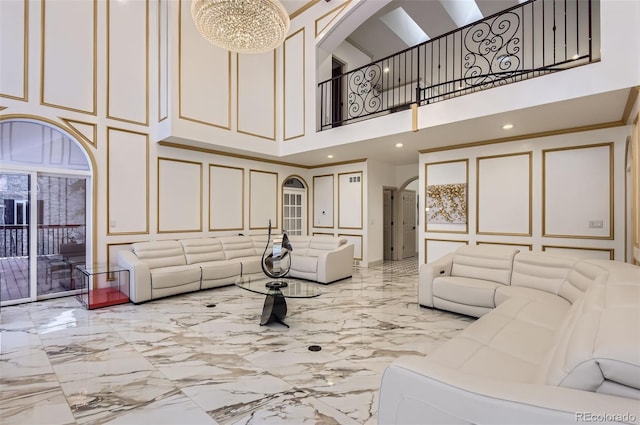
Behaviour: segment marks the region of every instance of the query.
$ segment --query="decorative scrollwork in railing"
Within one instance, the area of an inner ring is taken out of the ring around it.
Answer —
[[[371,65],[360,69],[350,75],[348,82],[348,118],[350,119],[373,113],[378,112],[382,106],[381,91],[380,92],[382,71],[381,67],[377,62]]]
[[[411,104],[423,105],[534,77],[591,63],[599,58],[594,57],[592,24],[593,13],[592,0],[529,0],[476,22],[442,35],[319,84],[320,104],[320,130],[388,113],[404,110]]]
[[[498,16],[491,21],[482,21],[468,28],[464,37],[464,46],[466,50],[464,67],[465,69],[464,78],[469,85],[483,88],[487,88],[497,83],[506,84],[508,79],[519,73],[521,61],[518,55],[520,51],[520,16],[516,13],[510,12]]]

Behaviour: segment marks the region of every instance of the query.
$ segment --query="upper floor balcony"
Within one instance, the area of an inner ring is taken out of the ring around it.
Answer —
[[[323,130],[407,109],[414,105],[420,106],[544,75],[595,62],[600,60],[600,45],[599,0],[531,0],[395,54],[322,82],[318,84],[319,109],[319,129]]]

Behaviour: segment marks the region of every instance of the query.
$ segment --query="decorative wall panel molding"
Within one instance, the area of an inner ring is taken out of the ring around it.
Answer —
[[[283,127],[284,131],[283,140],[289,140],[306,135],[305,134],[305,30],[304,27],[288,37],[283,44],[283,93]]]
[[[97,0],[74,2],[73,14],[70,18],[68,3],[52,0],[42,0],[41,6],[42,20],[41,45],[41,81],[40,100],[43,105],[95,115],[97,94]],[[72,18],[73,25],[68,24]]]
[[[0,96],[12,99],[27,101],[28,97],[28,30],[29,2],[25,0],[16,0],[12,1],[3,1],[0,7],[0,52],[2,52],[2,72],[0,72]]]
[[[169,42],[168,38],[169,34],[169,0],[158,0],[158,32],[157,36],[158,40],[158,50],[157,54],[158,62],[158,123],[168,118],[169,110]]]
[[[315,34],[316,38],[329,27],[334,20],[338,18],[345,9],[351,2],[351,0],[347,0],[347,1],[332,9],[331,10],[315,20]]]
[[[224,129],[231,129],[231,53],[227,51],[212,45],[201,36],[193,23],[190,10],[191,1],[180,0],[179,4],[178,77],[179,90],[178,99],[178,118]]]
[[[327,175],[313,176],[313,227],[320,228],[334,228],[334,174]]]
[[[210,164],[209,169],[209,231],[236,230],[240,230],[244,229],[244,201],[245,197],[244,184],[244,169],[242,168],[220,165]]]
[[[185,232],[202,232],[202,163],[189,161],[158,157],[158,198],[157,202],[158,214],[158,233]]]
[[[277,206],[278,202],[278,174],[274,172],[261,171],[257,170],[250,170],[250,176],[249,183],[250,191],[249,208],[250,212],[249,225],[249,229],[267,229],[270,221],[273,229],[278,229],[278,210]]]
[[[106,0],[107,16],[107,118],[148,126],[149,106],[149,0],[126,1]],[[122,32],[121,28],[128,28]]]
[[[477,157],[476,170],[477,174],[476,183],[476,226],[477,234],[496,235],[531,236],[532,230],[532,152],[517,153],[482,157]]]
[[[614,211],[613,196],[613,143],[600,144],[543,150],[543,186],[542,190],[543,218],[543,236],[550,237],[607,239],[613,239],[613,224],[612,220]]]
[[[147,134],[112,128],[107,128],[107,221],[108,235],[139,234],[149,234],[149,143]]]
[[[242,55],[236,54],[237,62],[237,132],[275,141],[276,113],[276,79],[275,61],[276,55],[275,51],[261,54]],[[260,69],[259,74],[254,71]],[[255,113],[260,110],[260,114]]]
[[[97,125],[92,123],[73,120],[70,119],[60,118],[63,121],[74,131],[76,136],[83,139],[87,143],[97,148]]]
[[[363,225],[363,183],[362,179],[363,172],[338,173],[338,228],[343,229],[362,229]]]
[[[476,244],[479,245],[497,245],[502,246],[513,247],[518,249],[522,252],[523,251],[530,251],[534,250],[532,244],[521,244],[517,243],[499,242],[477,241]]]
[[[354,246],[354,260],[362,260],[363,256],[363,236],[361,235],[347,234],[339,233],[338,236],[339,237],[347,239],[348,243],[352,243]]]
[[[447,254],[453,252],[458,248],[465,245],[468,245],[468,241],[455,240],[426,238],[424,241],[425,263],[435,261]]]
[[[607,248],[574,247],[568,246],[542,245],[542,251],[556,253],[560,255],[565,255],[588,259],[593,259],[614,260],[615,255],[614,254],[615,250]]]

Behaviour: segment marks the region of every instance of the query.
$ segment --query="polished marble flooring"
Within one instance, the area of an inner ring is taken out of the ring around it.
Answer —
[[[398,263],[372,268],[354,268],[353,278],[322,286],[323,295],[313,299],[288,299],[287,328],[279,324],[258,325],[264,297],[232,286],[171,297],[138,305],[128,304],[88,311],[72,296],[0,309],[0,425],[79,424],[124,424],[149,425],[172,424],[373,424],[377,423],[378,391],[383,370],[394,358],[407,354],[427,355],[468,325],[470,318],[417,306],[417,266],[398,267]],[[309,351],[310,345],[321,345],[321,351]]]

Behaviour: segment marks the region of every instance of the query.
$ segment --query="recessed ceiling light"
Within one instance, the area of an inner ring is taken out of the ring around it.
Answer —
[[[395,147],[399,148],[403,147],[403,143],[397,143],[396,142]]]
[[[515,125],[509,123],[504,125],[501,127],[505,130],[508,130],[513,128],[514,126]]]
[[[389,67],[384,67],[383,70],[384,73],[388,73],[390,71]]]
[[[331,159],[334,158],[334,155],[330,154],[326,156],[328,157],[327,158]]]

